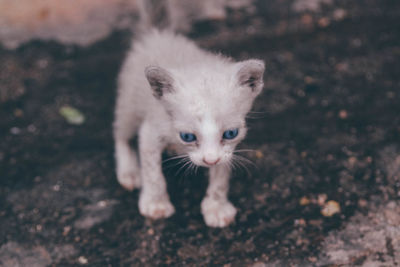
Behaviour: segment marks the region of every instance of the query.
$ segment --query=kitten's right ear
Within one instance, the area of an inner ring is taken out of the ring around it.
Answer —
[[[263,87],[263,76],[265,68],[265,64],[262,60],[254,59],[251,59],[236,63],[238,70],[237,72],[238,82],[241,86],[245,86],[251,89],[251,91],[257,95],[260,93]]]
[[[153,91],[153,95],[158,99],[159,99],[166,93],[170,93],[174,92],[173,85],[173,79],[170,73],[166,70],[158,66],[148,66],[145,70],[145,75]]]

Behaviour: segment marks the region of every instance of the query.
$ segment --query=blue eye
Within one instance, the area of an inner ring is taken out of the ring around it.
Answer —
[[[196,135],[195,135],[191,133],[185,133],[181,132],[180,135],[180,137],[183,141],[188,143],[193,142],[196,140],[197,140]]]
[[[233,139],[237,136],[239,131],[237,127],[236,129],[234,129],[228,130],[223,133],[223,138],[226,139]]]

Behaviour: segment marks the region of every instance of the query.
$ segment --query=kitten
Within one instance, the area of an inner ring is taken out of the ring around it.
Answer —
[[[201,204],[201,210],[206,224],[211,227],[225,227],[233,221],[236,214],[236,209],[227,198],[229,183],[231,162],[236,145],[244,138],[246,133],[245,116],[250,111],[253,101],[263,88],[264,63],[260,60],[254,59],[236,62],[229,58],[202,50],[191,41],[170,31],[151,30],[133,43],[121,70],[118,82],[118,95],[115,112],[114,130],[117,176],[119,183],[128,190],[141,187],[139,202],[139,210],[142,215],[155,219],[165,218],[174,214],[174,208],[170,201],[167,191],[166,182],[162,172],[161,155],[164,148],[169,144],[176,145],[181,152],[181,156],[185,164],[192,164],[209,168],[209,183],[206,195]],[[138,141],[140,165],[136,153],[131,148],[128,141],[138,134]]]

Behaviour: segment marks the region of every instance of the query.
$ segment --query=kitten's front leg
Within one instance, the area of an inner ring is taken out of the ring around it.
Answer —
[[[161,139],[157,132],[160,130],[145,122],[140,129],[139,138],[140,161],[141,165],[142,188],[139,199],[139,210],[142,215],[155,219],[165,218],[171,216],[175,210],[169,199],[165,179],[162,173],[161,160],[161,156],[163,145],[160,140]]]
[[[206,195],[201,204],[201,210],[205,221],[208,226],[213,227],[224,227],[230,224],[234,220],[236,213],[236,209],[229,201],[227,197],[229,186],[230,170],[230,166],[221,165],[217,165],[210,168],[209,177],[209,184]]]

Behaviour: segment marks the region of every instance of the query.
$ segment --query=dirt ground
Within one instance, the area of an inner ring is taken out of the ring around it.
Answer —
[[[215,51],[221,51],[238,59],[253,57],[264,59],[266,63],[265,89],[256,101],[248,122],[250,129],[242,148],[253,149],[244,155],[254,163],[235,171],[231,184],[230,198],[239,211],[234,224],[222,230],[205,227],[199,207],[207,185],[205,171],[190,176],[168,164],[164,166],[171,198],[177,213],[167,220],[153,221],[143,218],[137,210],[138,192],[126,192],[118,184],[115,178],[111,129],[117,74],[132,36],[127,30],[116,30],[105,39],[85,47],[55,41],[32,40],[14,50],[0,49],[0,266],[7,266],[215,266],[400,266],[400,3],[394,0],[340,1],[272,0],[256,1],[252,9],[227,10],[227,19],[220,21],[195,22],[189,35],[203,47]],[[69,123],[59,112],[65,106],[74,107],[84,115],[84,121],[78,125]]]

